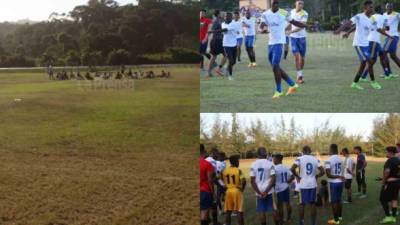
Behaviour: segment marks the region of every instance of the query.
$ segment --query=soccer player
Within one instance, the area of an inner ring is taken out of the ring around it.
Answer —
[[[228,69],[229,77],[228,75],[229,80],[233,80],[233,67],[236,63],[237,51],[237,39],[238,29],[236,23],[232,21],[233,18],[232,13],[228,12],[225,17],[225,21],[226,22],[222,23],[222,29],[221,30],[217,30],[209,31],[209,33],[220,33],[222,32],[224,34],[223,39],[223,45],[228,62],[229,62]]]
[[[205,160],[207,161],[212,165],[214,173],[213,176],[213,184],[215,184],[218,182],[217,179],[217,164],[219,156],[219,150],[216,148],[212,148],[209,155]],[[211,211],[212,213],[212,217],[213,223],[214,225],[218,225],[218,208],[216,203],[218,202],[214,201],[213,202]]]
[[[297,158],[290,170],[299,181],[300,190],[300,194],[299,201],[300,199],[299,212],[299,225],[304,225],[304,211],[305,205],[309,205],[311,210],[311,225],[316,225],[316,212],[317,184],[317,179],[324,175],[324,168],[320,165],[320,161],[315,157],[311,155],[311,148],[308,146],[303,146],[303,155]],[[299,174],[296,172],[297,168],[299,168]],[[316,173],[318,169],[319,173]]]
[[[399,40],[399,35],[398,28],[400,20],[400,13],[393,11],[393,3],[387,3],[386,6],[386,12],[384,16],[387,20],[387,24],[389,27],[389,34],[394,38],[386,38],[385,41],[384,46],[384,50],[386,55],[389,54],[391,59],[396,63],[396,65],[400,67],[400,60],[397,56],[396,54],[397,52],[397,48]],[[390,77],[398,77],[398,75],[391,74],[393,75]]]
[[[248,10],[246,12],[246,16],[242,19],[242,23],[244,28],[245,36],[245,43],[246,51],[247,51],[250,62],[248,66],[249,68],[251,67],[255,67],[257,66],[256,62],[256,58],[254,48],[254,46],[256,31],[255,29],[256,23],[255,19],[251,17],[251,12],[252,11]]]
[[[288,168],[282,164],[283,157],[284,156],[280,154],[276,154],[273,159],[274,163],[275,172],[276,180],[275,188],[275,192],[277,196],[277,206],[279,214],[279,218],[282,225],[284,222],[284,210],[283,208],[285,205],[287,214],[286,221],[287,222],[291,221],[291,215],[292,211],[290,201],[290,189],[289,185],[294,179],[294,177],[292,173],[289,168]]]
[[[208,58],[209,59],[211,58],[210,54],[207,53],[208,41],[208,32],[210,24],[211,26],[212,20],[210,19],[205,17],[206,11],[204,9],[200,11],[200,48],[199,52],[201,56],[200,61],[200,69],[204,70],[204,56]]]
[[[353,149],[356,154],[357,154],[356,169],[356,177],[358,189],[358,195],[360,195],[360,198],[366,198],[366,186],[365,169],[367,165],[367,162],[365,156],[362,152],[362,150],[361,146],[355,146]]]
[[[347,194],[347,201],[342,202],[344,203],[352,203],[352,187],[351,189],[352,184],[353,174],[355,169],[353,160],[352,159],[350,156],[348,148],[343,148],[341,154],[345,157],[344,161],[343,165],[344,163],[343,175],[345,179],[345,187]]]
[[[286,95],[290,95],[295,93],[298,87],[298,86],[288,75],[280,66],[280,62],[282,57],[282,51],[283,46],[286,42],[285,27],[286,29],[286,22],[299,27],[307,27],[302,23],[298,22],[294,20],[290,20],[290,16],[287,11],[279,8],[279,0],[272,0],[272,8],[262,14],[262,21],[260,25],[261,30],[268,26],[269,32],[269,36],[268,57],[273,69],[275,79],[276,87],[276,91],[272,98],[274,99],[278,99],[284,95],[282,90],[281,79],[285,80],[290,87]]]
[[[267,152],[264,147],[260,147],[257,151],[258,159],[251,165],[250,174],[251,180],[251,184],[253,189],[256,193],[257,198],[256,205],[256,210],[260,217],[260,221],[261,225],[266,225],[266,213],[272,212],[275,223],[279,225],[279,219],[276,210],[273,196],[276,179],[274,167],[273,163],[267,160]]]
[[[230,167],[225,169],[222,174],[223,180],[225,185],[227,189],[226,190],[224,206],[224,210],[226,214],[226,225],[231,225],[231,215],[233,212],[237,214],[238,222],[239,225],[244,225],[243,204],[243,192],[246,186],[246,181],[241,170],[239,168],[239,155],[234,155],[229,158],[230,163]]]
[[[288,33],[290,37],[292,49],[292,52],[295,58],[295,61],[297,73],[297,84],[304,84],[304,76],[303,71],[305,62],[306,48],[306,32],[305,28],[296,27],[292,24],[291,29]],[[304,9],[304,0],[296,0],[296,8],[292,10],[290,14],[292,19],[299,22],[306,24],[308,19],[308,13]]]
[[[209,215],[211,210],[213,206],[213,195],[214,197],[213,179],[214,169],[211,164],[206,160],[205,159],[206,155],[206,151],[205,150],[204,145],[200,145],[200,215],[201,225],[208,225],[209,223]]]
[[[217,165],[217,169],[216,173],[217,179],[216,185],[217,183],[217,196],[216,203],[219,209],[221,213],[223,209],[221,203],[224,197],[225,191],[225,187],[222,178],[222,173],[225,169],[226,168],[226,164],[225,159],[226,161],[226,156],[224,152],[219,152],[218,159],[216,163]]]
[[[367,66],[371,81],[371,87],[378,90],[382,88],[381,86],[375,79],[373,67],[374,64],[372,58],[371,60],[371,55],[368,38],[370,32],[370,28],[372,24],[370,18],[373,12],[373,2],[369,0],[364,2],[364,12],[358,14],[351,18],[349,22],[343,24],[339,29],[334,32],[334,34],[338,34],[350,26],[352,26],[350,30],[343,35],[343,38],[348,38],[351,33],[355,30],[355,37],[354,35],[353,45],[359,57],[360,65],[357,73],[351,86],[351,88],[359,90],[363,90],[364,88],[358,84],[361,77],[362,77],[364,70]]]
[[[222,55],[223,57],[216,71],[219,75],[223,75],[222,69],[226,62],[225,52],[223,46],[223,34],[221,33],[214,33],[211,40],[210,45],[210,49],[211,57],[209,65],[208,76],[212,78],[212,70],[214,67],[216,63],[216,59],[218,55]],[[217,30],[221,30],[222,28],[222,19],[219,10],[215,10],[214,13],[214,19],[211,27],[211,31]]]
[[[343,183],[345,179],[342,175],[342,161],[338,153],[338,146],[335,144],[330,144],[330,156],[326,162],[325,160],[325,170],[328,178],[329,192],[329,200],[331,204],[334,218],[328,221],[328,224],[340,224],[342,217],[342,201]]]
[[[240,64],[241,61],[241,50],[243,43],[243,33],[242,22],[241,20],[239,11],[235,11],[234,14],[234,21],[237,27],[238,33],[236,37],[237,39],[237,59]]]
[[[381,224],[396,223],[397,210],[398,198],[400,186],[400,159],[394,155],[397,153],[396,147],[391,146],[386,148],[386,155],[388,159],[384,164],[384,168],[382,180],[382,187],[380,195],[380,201],[384,210],[385,214],[385,218],[380,221]],[[390,213],[389,208],[389,203],[391,203],[392,213]]]

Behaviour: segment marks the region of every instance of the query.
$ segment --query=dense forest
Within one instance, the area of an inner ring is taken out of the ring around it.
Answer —
[[[331,143],[337,143],[341,148],[346,147],[351,148],[357,145],[362,146],[366,153],[381,156],[384,154],[384,148],[391,145],[393,146],[400,142],[400,114],[389,114],[384,117],[379,117],[374,120],[374,124],[372,132],[367,139],[363,138],[362,134],[352,135],[347,135],[345,128],[338,126],[333,126],[329,120],[315,126],[311,132],[307,132],[292,119],[288,124],[282,119],[270,125],[264,121],[259,120],[251,122],[250,126],[244,126],[238,119],[237,114],[232,114],[232,119],[230,122],[222,121],[217,115],[211,127],[206,127],[201,119],[200,142],[206,144],[208,149],[215,146],[229,154],[239,154],[245,158],[254,157],[256,149],[261,146],[267,147],[269,151],[283,153],[286,155],[295,155],[299,153],[303,145],[309,145],[314,151],[320,154],[328,154],[328,148]]]
[[[138,6],[133,4],[121,6],[114,0],[89,0],[87,5],[76,6],[72,11],[64,14],[52,13],[47,21],[31,24],[15,24],[6,22],[0,24],[0,67],[46,66],[50,63],[57,66],[100,65],[110,65],[156,63],[194,63],[198,61],[196,50],[197,43],[199,2],[186,0],[179,4],[160,0],[140,0]]]

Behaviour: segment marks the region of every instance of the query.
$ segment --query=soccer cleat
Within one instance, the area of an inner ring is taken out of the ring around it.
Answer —
[[[384,80],[392,80],[390,79],[394,78],[392,74],[389,75],[384,77]]]
[[[336,220],[332,219],[328,221],[328,224],[335,225],[336,225],[340,224],[340,220],[338,221],[334,221]]]
[[[354,82],[353,82],[351,86],[351,88],[359,90],[363,90],[365,89],[358,84]]]
[[[298,77],[296,81],[297,84],[304,84],[305,82],[303,78],[304,77]]]
[[[292,95],[292,94],[296,93],[298,88],[299,88],[298,84],[295,84],[295,85],[289,88],[287,94],[286,92],[286,96]]]
[[[387,216],[379,222],[382,224],[396,223],[394,222],[396,222],[396,218],[389,216]]]
[[[341,221],[344,219],[341,217],[338,218],[340,222]]]
[[[383,88],[381,86],[378,82],[374,81],[371,81],[371,85],[374,89],[378,90]]]
[[[254,62],[253,64],[252,62],[252,67],[256,67],[257,65],[258,64]]]
[[[358,198],[363,199],[367,197],[367,195],[365,194],[363,194]]]
[[[234,80],[233,76],[228,76],[229,81],[233,81]]]
[[[400,75],[396,74],[391,74],[392,78],[396,78],[400,77]]]
[[[273,96],[272,99],[279,99],[281,97],[285,95],[281,92],[276,91]]]
[[[368,79],[364,78],[360,78],[360,81],[366,83],[364,82],[368,82]]]
[[[250,68],[254,65],[251,63],[250,63],[248,64],[248,68]]]

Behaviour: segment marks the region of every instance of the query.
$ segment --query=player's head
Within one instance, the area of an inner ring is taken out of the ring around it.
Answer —
[[[229,23],[233,20],[232,19],[233,16],[231,12],[227,12],[225,15],[225,22]]]
[[[343,148],[341,152],[343,156],[348,156],[349,155],[349,151],[348,148]]]
[[[252,11],[248,10],[246,12],[246,18],[249,19],[251,18],[251,12]]]
[[[304,146],[302,151],[304,155],[310,155],[311,153],[311,148],[310,147],[306,145],[307,146]]]
[[[201,18],[205,17],[206,13],[206,11],[207,10],[204,9],[200,10],[200,18]]]
[[[391,158],[395,156],[397,152],[397,148],[393,146],[390,146],[385,148],[387,158]]]
[[[321,179],[321,185],[323,186],[327,186],[327,182],[324,178],[322,181]]]
[[[206,152],[204,144],[200,144],[200,156],[205,157],[207,154],[207,152]]]
[[[331,155],[335,155],[338,154],[338,148],[337,144],[331,144],[330,147],[330,153]]]
[[[296,10],[302,10],[304,7],[304,0],[296,0],[296,4],[295,2],[296,6]]]
[[[374,9],[375,13],[378,14],[383,14],[383,10],[381,5],[377,5]]]
[[[364,7],[364,12],[369,15],[371,15],[372,14],[374,9],[373,6],[373,1],[369,0],[365,1],[363,5]]]
[[[272,3],[272,7],[271,8],[273,12],[274,10],[274,12],[279,10],[279,6],[280,2],[279,0],[272,0],[271,5]]]
[[[281,164],[283,159],[283,155],[281,154],[277,154],[273,155],[273,163],[276,165]]]
[[[387,3],[386,6],[386,10],[389,14],[392,13],[393,9],[393,3]]]
[[[238,155],[233,155],[229,157],[229,160],[232,167],[239,167],[239,160],[240,156]]]
[[[358,154],[362,153],[362,149],[361,146],[355,146],[353,149],[356,154]]]
[[[219,150],[215,147],[213,147],[210,152],[210,158],[211,156],[214,160],[218,160],[219,152]]]
[[[235,20],[239,20],[240,18],[240,14],[238,10],[234,11],[234,18]]]
[[[221,14],[219,9],[214,10],[214,13],[213,14],[215,18],[220,18],[220,14]]]
[[[263,159],[267,158],[267,151],[265,147],[259,147],[257,150],[257,154],[258,158]]]
[[[219,153],[219,159],[218,160],[222,162],[226,160],[226,156],[225,152],[221,151]]]

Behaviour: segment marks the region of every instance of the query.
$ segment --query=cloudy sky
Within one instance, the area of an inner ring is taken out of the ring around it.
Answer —
[[[10,1],[2,1],[0,9],[0,22],[9,21],[17,21],[23,19],[28,19],[36,21],[46,20],[52,12],[67,13],[71,11],[75,6],[85,4],[89,1],[87,0],[12,0]],[[117,0],[121,5],[133,3],[136,3],[136,0]]]

